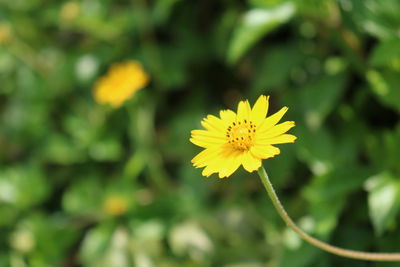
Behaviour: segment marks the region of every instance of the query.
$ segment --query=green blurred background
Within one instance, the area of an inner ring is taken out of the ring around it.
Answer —
[[[261,94],[271,95],[271,113],[286,105],[290,108],[284,120],[295,120],[297,125],[292,132],[298,137],[296,144],[281,145],[281,155],[263,162],[289,214],[307,233],[336,245],[351,249],[391,252],[400,251],[400,122],[400,0],[249,0],[245,1],[117,0],[52,1],[46,0],[0,0],[0,266],[22,267],[71,266],[136,266],[140,267],[205,266],[242,267],[275,266],[291,267],[326,266],[400,266],[395,264],[371,263],[338,258],[307,245],[285,226],[273,208],[256,174],[237,171],[230,179],[203,178],[200,170],[191,166],[190,159],[201,150],[189,142],[190,130],[200,128],[200,119],[224,108],[235,109],[239,100],[247,98],[252,102]],[[92,97],[93,84],[114,62],[138,59],[151,77],[151,83],[118,109],[97,104]]]

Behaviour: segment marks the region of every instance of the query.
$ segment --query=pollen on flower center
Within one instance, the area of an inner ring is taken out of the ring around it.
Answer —
[[[253,144],[254,136],[256,131],[256,127],[252,122],[245,119],[246,120],[235,122],[234,122],[227,128],[227,132],[226,135],[228,139],[228,143],[234,148],[238,150],[248,150]]]

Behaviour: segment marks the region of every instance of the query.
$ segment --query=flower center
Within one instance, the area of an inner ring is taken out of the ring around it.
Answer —
[[[256,127],[252,122],[245,119],[246,120],[235,122],[233,122],[227,129],[226,135],[228,139],[228,143],[234,148],[238,150],[248,150],[253,144],[254,136],[256,131]]]

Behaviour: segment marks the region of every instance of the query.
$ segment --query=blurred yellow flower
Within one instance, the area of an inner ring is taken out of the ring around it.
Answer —
[[[192,130],[190,142],[205,149],[192,159],[193,165],[197,168],[205,167],[201,175],[208,176],[214,173],[218,173],[220,178],[229,177],[241,164],[247,172],[252,172],[260,168],[262,159],[273,157],[281,152],[278,147],[273,146],[274,144],[293,143],[297,137],[285,133],[296,125],[292,120],[277,124],[289,108],[284,107],[276,113],[266,118],[269,102],[268,104],[269,97],[262,95],[258,99],[252,109],[248,101],[241,101],[238,106],[237,113],[231,110],[224,110],[220,111],[220,118],[210,115],[203,119],[201,123],[205,130]]]
[[[0,23],[0,45],[9,43],[11,41],[12,37],[12,32],[10,26],[1,22]]]
[[[115,196],[110,196],[106,198],[103,204],[103,208],[104,212],[110,215],[117,216],[123,214],[127,211],[128,207],[128,202],[126,198],[124,197],[117,196],[113,195]]]
[[[79,3],[73,1],[69,1],[67,2],[62,5],[60,13],[60,18],[64,21],[71,21],[75,19],[79,16],[80,11],[80,7]]]
[[[113,64],[106,75],[100,78],[96,83],[94,87],[94,97],[97,102],[101,104],[105,104],[107,103],[116,108],[122,105],[126,100],[130,98],[140,89],[141,89],[147,85],[149,80],[147,73],[143,69],[141,64],[136,61],[128,61],[128,62]]]

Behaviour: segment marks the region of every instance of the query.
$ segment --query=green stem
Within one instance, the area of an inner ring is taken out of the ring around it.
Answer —
[[[331,245],[321,241],[309,235],[302,230],[294,223],[285,210],[275,192],[267,174],[263,166],[257,171],[263,184],[277,211],[286,224],[302,238],[309,243],[321,249],[339,256],[350,258],[363,260],[378,261],[400,261],[400,253],[373,253],[358,251],[350,250],[337,247]]]

